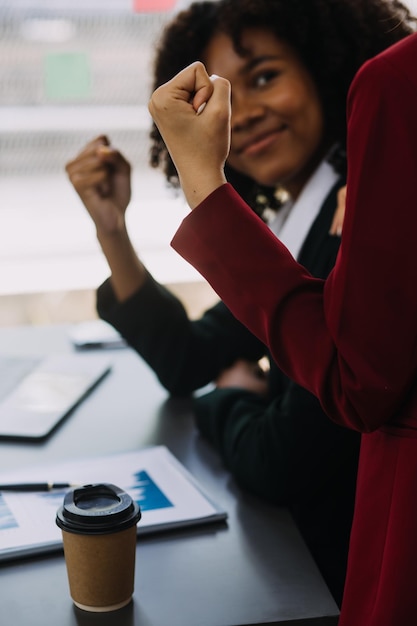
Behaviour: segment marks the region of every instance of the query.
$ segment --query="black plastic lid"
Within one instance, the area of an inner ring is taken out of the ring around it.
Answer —
[[[141,517],[140,509],[137,503],[133,501],[130,495],[120,488],[112,484],[105,483],[101,484],[92,484],[73,489],[66,494],[62,506],[57,510],[56,522],[59,527],[68,532],[83,534],[106,534],[120,531],[137,524]]]

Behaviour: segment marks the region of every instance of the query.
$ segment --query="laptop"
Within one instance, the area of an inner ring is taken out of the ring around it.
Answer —
[[[40,441],[48,437],[53,431],[94,388],[110,370],[110,364],[105,355],[66,353],[43,357],[39,359],[28,357],[0,355],[0,439]]]

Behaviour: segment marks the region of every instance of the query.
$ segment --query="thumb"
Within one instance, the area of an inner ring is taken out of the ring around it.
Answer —
[[[110,145],[100,145],[97,149],[97,153],[101,160],[109,165],[111,165],[119,171],[129,173],[131,168],[130,164],[123,155],[120,151],[114,148]]]
[[[210,98],[213,88],[212,84],[204,66],[201,62],[197,61],[182,70],[176,76],[166,83],[158,87],[153,93],[148,105],[149,110],[156,123],[159,117],[165,117],[167,110],[175,102],[181,101],[189,104],[197,110],[201,104]]]
[[[213,98],[213,102],[217,102],[223,109],[225,102],[230,102],[230,97],[231,87],[229,81],[214,74],[209,77],[210,84],[204,81],[199,89],[196,89],[196,93],[193,99],[193,107],[198,115],[202,113],[209,100]]]
[[[197,114],[201,114],[204,109],[213,92],[213,77],[209,77],[204,66],[195,65],[195,84],[194,95],[192,99],[192,105]]]

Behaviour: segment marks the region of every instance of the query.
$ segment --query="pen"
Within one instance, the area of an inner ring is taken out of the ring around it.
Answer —
[[[41,491],[48,491],[60,489],[66,489],[75,486],[69,483],[63,482],[61,483],[40,482],[36,483],[24,483],[4,484],[0,484],[0,491],[32,492]]]

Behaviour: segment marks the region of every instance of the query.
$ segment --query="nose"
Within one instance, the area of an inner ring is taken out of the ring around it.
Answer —
[[[236,132],[240,130],[245,130],[253,125],[263,117],[265,112],[264,107],[256,98],[251,97],[247,94],[240,94],[232,91],[232,99],[231,121],[232,131]]]

